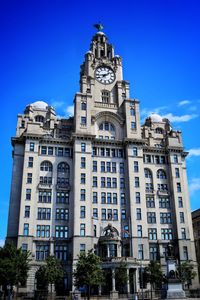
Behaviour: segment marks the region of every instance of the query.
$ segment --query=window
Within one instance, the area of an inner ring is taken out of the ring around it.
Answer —
[[[183,246],[183,256],[184,260],[188,260],[188,251],[187,246]]]
[[[63,244],[55,244],[54,252],[56,259],[60,260],[61,261],[65,261],[67,260],[68,252],[68,246]]]
[[[45,244],[45,243],[43,244],[36,244],[36,260],[38,261],[42,261],[46,260],[46,259],[49,255],[50,248],[49,244]]]
[[[157,184],[157,187],[158,191],[164,192],[163,191],[165,192],[168,191],[168,187],[167,184]]]
[[[37,225],[37,227],[36,236],[38,237],[45,238],[43,237],[49,238],[50,236],[50,226],[48,225]]]
[[[118,210],[117,209],[113,209],[113,220],[116,221],[118,220]]]
[[[182,197],[178,197],[178,202],[179,208],[182,208],[183,206],[183,202]]]
[[[162,134],[163,133],[163,129],[158,127],[155,129],[155,132],[158,134]]]
[[[49,161],[45,161],[41,163],[40,167],[40,171],[44,171],[51,172],[53,171],[52,163],[49,162]]]
[[[108,220],[112,220],[113,219],[112,210],[113,209],[108,209],[107,212],[107,218]]]
[[[101,177],[101,187],[105,187],[105,177]]]
[[[102,220],[106,220],[106,209],[102,209],[101,212],[101,216]]]
[[[31,168],[33,167],[33,160],[34,158],[33,157],[29,157],[28,163],[28,167]]]
[[[109,103],[110,99],[110,95],[109,91],[103,90],[102,93],[102,102],[105,103]]]
[[[98,218],[98,209],[97,208],[93,208],[93,218]]]
[[[120,201],[122,205],[125,205],[126,204],[125,193],[121,193],[120,197]]]
[[[26,200],[31,200],[31,189],[26,189]]]
[[[48,155],[53,155],[53,147],[49,146],[48,149]]]
[[[41,153],[42,155],[46,155],[47,153],[47,147],[46,146],[42,146],[41,149]]]
[[[178,163],[178,157],[176,153],[175,155],[174,153],[173,158],[174,163]]]
[[[130,236],[129,231],[129,227],[130,226],[126,225],[125,224],[123,232],[123,236],[124,238],[128,238]]]
[[[112,162],[112,173],[116,173],[116,162]]]
[[[162,208],[170,208],[170,199],[165,197],[163,198],[159,198],[159,207]]]
[[[111,163],[110,162],[106,162],[106,170],[107,172],[111,172]]]
[[[135,201],[138,205],[141,201],[140,196],[140,192],[136,192],[135,195]]]
[[[81,125],[86,125],[86,117],[81,116]]]
[[[81,173],[81,184],[85,184],[86,180],[86,176],[85,173]]]
[[[80,218],[85,218],[85,206],[81,206],[80,209]]]
[[[147,197],[146,198],[146,207],[149,208],[154,208],[155,206],[155,202],[154,197],[149,197],[151,196]]]
[[[117,178],[112,178],[112,186],[113,188],[117,188]]]
[[[138,172],[139,170],[138,162],[136,161],[134,161],[134,172]]]
[[[97,177],[95,176],[93,176],[93,187],[97,187]]]
[[[25,210],[24,215],[25,218],[29,218],[30,216],[30,206],[25,206]]]
[[[57,226],[59,225],[55,226],[55,237],[58,238],[68,238],[68,226]]]
[[[111,178],[109,176],[107,179],[107,188],[111,188]]]
[[[171,219],[171,213],[160,213],[160,223],[163,224],[170,224],[172,220]]]
[[[160,179],[166,179],[167,178],[166,173],[164,170],[161,169],[157,171],[157,178]]]
[[[56,220],[68,220],[69,218],[69,210],[67,209],[61,208],[57,208],[56,211]]]
[[[177,183],[177,192],[181,192],[181,184],[179,183]]]
[[[142,225],[137,225],[137,237],[142,237]]]
[[[51,191],[41,191],[40,189],[39,193],[39,197],[38,202],[47,203],[51,203]]]
[[[135,130],[136,128],[136,122],[131,122],[131,130]]]
[[[122,161],[120,164],[120,172],[121,174],[124,173],[124,163]]]
[[[81,152],[86,152],[86,143],[81,143]]]
[[[51,208],[40,208],[39,206],[37,216],[38,220],[50,220],[51,218]]]
[[[117,193],[113,193],[113,204],[117,204],[118,200],[117,202]]]
[[[186,238],[186,229],[185,228],[181,228],[181,238],[185,240]]]
[[[185,222],[184,219],[184,212],[181,212],[179,213],[180,217],[180,223],[184,223]]]
[[[155,228],[149,228],[148,231],[148,236],[149,240],[157,240],[157,229]]]
[[[93,172],[97,172],[97,161],[93,161]]]
[[[136,208],[136,218],[137,220],[141,220],[141,208]]]
[[[179,168],[175,168],[175,177],[178,178],[180,177]]]
[[[105,172],[105,162],[103,161],[101,161],[101,172]]]
[[[94,237],[98,236],[97,235],[97,227],[95,223],[93,228],[94,232]]]
[[[144,169],[145,178],[152,178],[152,172],[148,169]]]
[[[164,228],[162,229],[161,230],[161,239],[164,240],[172,240],[172,229],[165,228],[167,229]]]
[[[112,198],[111,193],[107,193],[107,204],[111,204],[112,202]]]
[[[35,147],[35,143],[31,142],[29,147],[29,151],[32,151],[33,152]]]
[[[35,117],[35,121],[38,122],[44,122],[44,117],[40,115],[38,115]]]
[[[143,258],[143,244],[138,244],[138,258],[139,260],[143,260],[144,256]]]
[[[81,201],[85,201],[86,197],[86,193],[85,189],[81,189],[80,194],[80,199]]]
[[[98,196],[97,192],[93,192],[93,203],[98,203]]]
[[[86,167],[86,158],[85,157],[81,157],[81,167],[82,169]]]
[[[120,178],[120,188],[123,189],[125,188],[125,179],[124,178]]]
[[[135,112],[134,108],[131,107],[130,110],[130,114],[131,116],[135,116]]]
[[[154,212],[147,212],[147,222],[150,224],[155,224],[156,222],[156,213]]]
[[[60,203],[67,204],[69,203],[69,193],[67,192],[63,192],[64,191],[60,192],[57,192],[56,197],[56,203]]]
[[[85,224],[81,223],[80,226],[80,236],[85,236]]]
[[[43,185],[51,185],[52,183],[52,177],[44,176],[40,176],[40,184]]]
[[[24,243],[22,243],[22,247],[20,248],[22,248],[22,252],[25,253],[28,251],[28,244]]]
[[[138,156],[138,151],[137,147],[133,147],[133,156]]]
[[[86,103],[85,102],[81,102],[81,110],[84,110],[85,112],[86,108]]]
[[[103,192],[101,194],[101,203],[105,204],[106,202],[106,194],[107,193]]]
[[[126,219],[126,211],[127,210],[123,209],[121,211],[121,219],[124,220]]]
[[[85,252],[86,248],[86,245],[84,244],[80,244],[80,253],[81,253]]]
[[[28,173],[27,176],[27,183],[30,184],[32,183],[32,173]]]
[[[145,190],[147,193],[152,192],[153,192],[153,183],[145,183]]]
[[[29,224],[28,223],[24,223],[24,228],[23,232],[24,236],[28,236],[29,234]]]
[[[157,245],[152,246],[154,245],[150,246],[149,249],[149,253],[150,261],[154,261],[158,260],[158,249]]]
[[[135,177],[135,187],[139,187],[140,186],[139,181],[139,177]]]

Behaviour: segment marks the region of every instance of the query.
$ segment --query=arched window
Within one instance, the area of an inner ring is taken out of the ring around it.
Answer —
[[[152,178],[152,174],[151,170],[147,169],[144,169],[145,178]]]
[[[114,132],[115,131],[115,127],[112,123],[108,122],[104,122],[99,125],[99,130],[110,131]]]
[[[53,171],[53,167],[51,162],[47,161],[43,161],[40,165],[40,169],[41,171],[45,171],[52,172]]]
[[[68,164],[64,162],[62,162],[58,164],[58,168],[57,169],[58,173],[69,173],[70,169]]]
[[[65,162],[62,162],[58,164],[57,171],[57,185],[61,188],[69,188],[69,181],[70,173],[70,169],[69,165]]]
[[[159,127],[158,126],[155,130],[155,132],[159,134],[163,134],[163,129]]]
[[[38,115],[35,117],[35,121],[38,122],[44,122],[44,117],[40,115]]]
[[[167,178],[166,173],[164,170],[160,169],[157,171],[157,178],[160,179],[166,179]]]

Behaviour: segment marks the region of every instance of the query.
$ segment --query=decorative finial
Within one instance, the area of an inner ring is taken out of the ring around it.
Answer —
[[[101,31],[103,28],[103,26],[100,22],[97,24],[92,25],[99,31]]]

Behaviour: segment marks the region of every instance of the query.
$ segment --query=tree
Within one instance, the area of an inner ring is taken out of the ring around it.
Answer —
[[[197,274],[194,270],[193,272],[193,265],[187,261],[183,262],[177,267],[177,273],[178,277],[181,281],[183,285],[186,284],[189,290],[189,286],[191,285],[192,278],[193,280]]]
[[[90,298],[90,294],[91,286],[102,284],[103,280],[103,272],[101,268],[101,259],[90,250],[87,254],[84,252],[79,255],[78,260],[76,265],[76,269],[73,274],[75,282],[75,286],[79,287],[83,287],[85,285],[87,288],[87,295],[89,300]]]
[[[148,266],[144,268],[144,271],[142,275],[143,277],[143,281],[147,283],[149,282],[151,286],[151,300],[152,298],[152,292],[154,287],[155,289],[155,285],[162,283],[163,278],[163,274],[162,272],[160,263],[159,263],[155,261],[151,261]]]
[[[59,260],[57,260],[54,256],[50,256],[45,260],[46,264],[40,267],[36,273],[36,277],[37,281],[41,287],[46,288],[47,288],[50,283],[51,286],[51,295],[52,293],[52,285],[61,280],[64,274],[62,266]]]
[[[124,262],[122,260],[119,267],[115,269],[115,274],[116,286],[117,286],[119,290],[123,291],[124,286],[127,284],[128,277],[127,272],[127,264]]]
[[[21,248],[17,249],[13,244],[7,244],[3,247],[0,247],[0,285],[2,285],[5,291],[7,289],[7,285],[11,287],[11,290],[15,284],[18,287],[19,284],[24,285],[26,281],[28,276],[28,272],[30,267],[29,262],[30,262],[29,255],[30,257],[30,253],[29,251],[25,252],[23,252]]]

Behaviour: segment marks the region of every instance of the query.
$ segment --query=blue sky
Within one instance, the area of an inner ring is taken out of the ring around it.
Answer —
[[[145,0],[103,1],[33,0],[0,0],[0,26],[1,30],[0,65],[1,78],[0,91],[2,129],[1,134],[1,167],[0,177],[1,187],[0,191],[1,209],[0,240],[4,240],[6,232],[12,165],[12,150],[10,142],[10,137],[15,135],[17,113],[22,113],[26,105],[37,100],[41,100],[56,106],[58,115],[69,115],[73,101],[73,96],[79,88],[79,70],[85,53],[89,48],[90,41],[96,30],[91,26],[100,20],[104,25],[104,31],[115,48],[115,53],[122,56],[124,69],[124,79],[129,80],[131,84],[131,97],[140,99],[141,116],[143,120],[151,112],[156,112],[170,119],[174,128],[182,130],[185,148],[190,153],[187,159],[187,169],[191,198],[191,206],[193,210],[199,208],[200,188],[200,141],[199,137],[200,105],[200,18],[200,2],[196,0]]]

